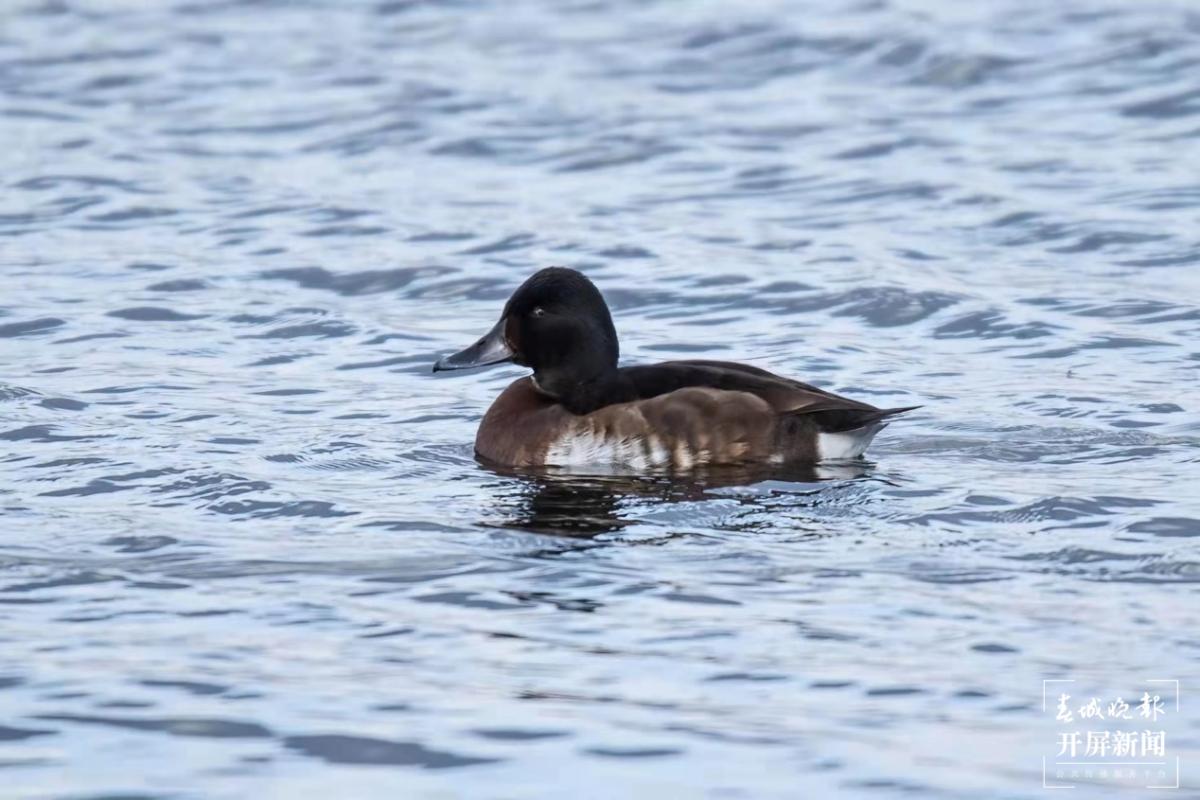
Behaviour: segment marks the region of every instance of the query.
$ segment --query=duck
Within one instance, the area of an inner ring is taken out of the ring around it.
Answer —
[[[475,440],[475,455],[482,463],[511,468],[561,467],[623,473],[732,465],[796,465],[860,460],[874,437],[893,417],[920,407],[880,408],[746,364],[715,360],[676,360],[656,364],[621,366],[618,337],[608,306],[598,288],[582,272],[566,267],[547,267],[531,275],[511,296],[494,326],[474,344],[433,364],[434,373],[512,363],[533,371],[513,382],[496,398],[482,418]]]

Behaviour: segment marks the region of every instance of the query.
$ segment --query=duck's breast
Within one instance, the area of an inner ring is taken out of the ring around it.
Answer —
[[[530,379],[526,377],[514,381],[491,405],[480,424],[475,441],[475,450],[478,456],[495,464],[518,467],[529,467],[546,465],[546,453],[570,426],[571,415],[560,406],[537,392]]]

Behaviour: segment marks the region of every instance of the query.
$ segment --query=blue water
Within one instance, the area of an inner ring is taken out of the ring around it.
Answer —
[[[0,793],[16,798],[452,798],[1044,798],[1042,759],[1056,755],[1054,722],[1042,710],[1043,680],[1074,680],[1080,696],[1162,679],[1181,681],[1167,746],[1195,787],[1199,737],[1200,573],[1200,15],[1192,4],[1149,0],[674,3],[595,0],[494,3],[15,0],[0,15]],[[627,363],[700,356],[746,361],[881,405],[924,405],[880,435],[866,469],[831,475],[628,481],[492,474],[472,460],[478,418],[518,368],[431,376],[433,359],[475,341],[523,277],[550,263],[586,270],[612,303]],[[1143,797],[1148,790],[1094,781],[1079,796]]]

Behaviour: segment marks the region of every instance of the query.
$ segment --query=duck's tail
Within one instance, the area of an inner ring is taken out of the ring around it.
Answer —
[[[844,461],[860,458],[879,431],[886,427],[892,417],[921,407],[919,406],[885,409],[835,409],[811,412],[811,417],[818,429],[816,440],[819,461]]]

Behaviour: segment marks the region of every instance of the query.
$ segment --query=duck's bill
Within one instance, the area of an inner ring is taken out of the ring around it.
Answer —
[[[474,344],[464,350],[438,360],[433,367],[433,372],[486,366],[511,361],[514,355],[505,338],[505,321],[503,317],[487,334]]]

